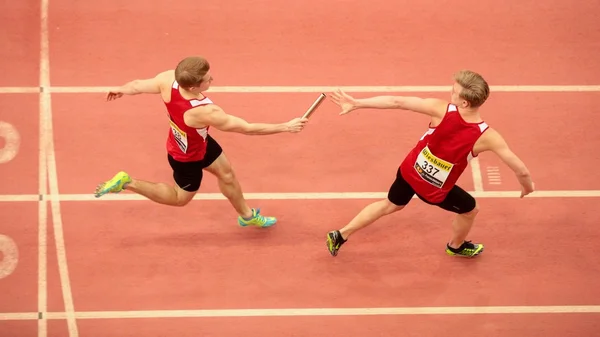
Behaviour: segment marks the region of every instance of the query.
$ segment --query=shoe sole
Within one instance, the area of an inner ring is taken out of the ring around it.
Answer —
[[[333,248],[333,240],[330,233],[329,235],[328,233],[326,244],[330,255],[335,256],[333,257],[337,256],[338,250],[338,249]]]
[[[110,193],[114,193],[116,194],[121,192],[122,190],[115,192],[110,192],[110,190],[116,187],[121,182],[119,181],[114,184],[108,187],[103,189],[100,193],[95,193],[95,197],[98,198],[106,194]]]

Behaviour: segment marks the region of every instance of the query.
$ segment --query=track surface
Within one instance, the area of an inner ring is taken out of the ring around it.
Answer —
[[[29,1],[0,5],[2,55],[0,87],[0,332],[10,337],[99,336],[409,336],[595,336],[600,334],[599,229],[596,218],[600,186],[592,169],[600,165],[598,123],[600,27],[594,14],[600,12],[600,2],[572,3],[566,1],[489,3],[474,1],[344,1],[283,3],[270,0],[247,2],[232,0],[201,4],[190,1],[149,3],[140,1],[76,2],[64,0]],[[317,96],[315,86],[360,86],[353,95],[397,94],[448,97],[452,72],[464,67],[481,72],[493,86],[511,85],[507,91],[494,91],[483,112],[487,122],[500,131],[531,169],[539,192],[518,200],[519,186],[509,169],[491,155],[482,155],[462,176],[459,184],[477,196],[482,210],[471,237],[486,244],[485,254],[474,260],[453,259],[443,254],[453,216],[415,199],[406,210],[384,219],[353,237],[334,260],[324,247],[325,232],[342,226],[367,204],[384,195],[403,156],[428,127],[426,118],[407,112],[367,110],[341,117],[332,103],[323,104],[304,133],[259,137],[213,132],[232,162],[251,205],[280,218],[277,227],[261,230],[238,228],[233,210],[220,195],[215,179],[206,175],[199,198],[183,209],[157,205],[127,193],[95,201],[91,194],[96,184],[122,169],[145,180],[171,182],[171,174],[164,155],[165,128],[162,102],[156,97],[129,97],[105,104],[102,87],[151,76],[193,53],[209,57],[216,79],[210,97],[229,112],[254,122],[284,122],[301,114]],[[404,86],[406,91],[374,91],[373,86]],[[533,92],[524,85],[545,86],[546,92]],[[448,86],[448,90],[430,90],[422,86]]]

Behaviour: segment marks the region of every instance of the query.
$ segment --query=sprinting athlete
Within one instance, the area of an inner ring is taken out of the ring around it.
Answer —
[[[202,57],[187,57],[179,62],[176,69],[159,73],[154,78],[131,81],[122,86],[109,91],[106,100],[111,101],[126,95],[149,94],[160,94],[165,105],[170,127],[166,144],[167,159],[173,171],[174,185],[150,182],[130,177],[128,173],[121,171],[111,179],[98,185],[94,196],[99,197],[107,193],[117,193],[126,190],[139,194],[157,203],[174,206],[184,206],[190,202],[200,187],[204,170],[217,177],[220,190],[237,212],[239,225],[265,227],[276,224],[276,217],[263,217],[258,209],[250,208],[247,204],[238,181],[230,164],[220,145],[209,134],[210,127],[229,132],[235,132],[248,135],[268,135],[286,132],[297,133],[303,129],[308,119],[295,118],[286,123],[276,124],[249,123],[242,119],[226,113],[202,93],[210,88],[213,79],[208,61]]]
[[[453,232],[451,240],[446,244],[446,253],[453,256],[475,257],[483,251],[484,245],[466,240],[478,212],[476,201],[472,196],[455,184],[471,159],[486,151],[490,151],[497,155],[515,174],[522,187],[521,198],[533,192],[534,185],[527,167],[511,150],[501,135],[482,120],[479,109],[489,96],[489,86],[482,76],[472,71],[465,70],[455,73],[450,102],[439,99],[395,96],[379,96],[368,98],[356,99],[340,90],[330,95],[332,101],[342,108],[340,115],[346,114],[356,109],[398,109],[409,110],[429,116],[430,120],[429,128],[404,159],[397,171],[395,180],[389,190],[387,198],[368,205],[345,226],[327,234],[327,246],[331,256],[336,256],[340,248],[353,233],[371,224],[383,216],[391,214],[404,208],[415,194],[423,201],[448,211],[456,213],[452,226]]]

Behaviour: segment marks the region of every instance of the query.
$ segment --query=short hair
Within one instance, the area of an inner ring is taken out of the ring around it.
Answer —
[[[488,83],[485,80],[480,74],[469,70],[462,70],[454,74],[454,80],[463,88],[458,96],[467,101],[471,106],[476,108],[482,105],[486,101],[489,96],[490,91]]]
[[[210,69],[210,65],[208,61],[203,57],[199,56],[191,56],[185,58],[179,62],[175,70],[175,78],[179,85],[183,87],[190,87],[197,86],[201,83],[203,78]]]

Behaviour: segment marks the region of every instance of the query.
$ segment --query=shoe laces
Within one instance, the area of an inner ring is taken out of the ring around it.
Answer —
[[[463,246],[464,244],[464,249],[474,250],[476,248],[474,244],[473,245],[472,241],[464,241]]]

